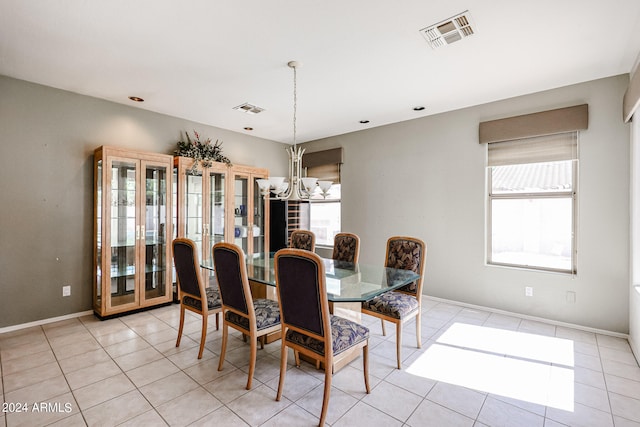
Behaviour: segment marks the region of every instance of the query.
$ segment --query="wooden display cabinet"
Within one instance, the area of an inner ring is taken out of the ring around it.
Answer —
[[[231,209],[233,221],[229,221],[229,233],[233,238],[233,242],[241,248],[247,256],[256,253],[269,251],[269,215],[268,200],[261,195],[257,182],[258,179],[268,178],[269,174],[267,169],[235,165],[231,168],[232,202]]]
[[[248,258],[254,253],[269,252],[269,199],[262,196],[257,183],[258,179],[268,178],[270,172],[266,169],[235,165],[231,169],[231,181],[233,193],[233,202],[231,209],[233,221],[229,222],[229,233],[233,238],[233,242],[241,248]],[[251,283],[251,287],[254,298],[266,298],[275,299],[275,289],[269,289],[264,285]]]
[[[229,241],[227,220],[230,207],[228,195],[229,189],[228,176],[230,167],[226,163],[214,162],[209,167],[203,167],[200,161],[195,168],[195,160],[187,157],[174,157],[174,200],[176,207],[174,221],[176,228],[172,237],[189,238],[195,242],[200,260],[205,260],[211,257],[211,248],[215,243]],[[203,268],[202,275],[211,279],[213,273]],[[177,300],[177,289],[174,289],[174,296]]]
[[[104,146],[94,150],[94,210],[95,214],[93,308],[98,317],[102,318],[171,302],[171,250],[170,246],[172,225],[172,156]]]
[[[194,241],[198,247],[200,260],[210,259],[212,246],[216,243],[224,241],[236,243],[248,257],[253,253],[268,251],[269,215],[268,202],[261,196],[256,180],[269,177],[268,169],[237,165],[230,166],[224,163],[214,162],[208,167],[202,167],[201,162],[194,169],[195,159],[183,157],[174,157],[174,202],[176,206],[174,220],[176,227],[172,237],[185,237]],[[212,282],[214,273],[206,269],[202,269],[203,277],[208,278],[207,282]],[[174,284],[174,298],[177,302],[177,289]],[[258,294],[264,294],[264,290],[260,291],[256,286]]]

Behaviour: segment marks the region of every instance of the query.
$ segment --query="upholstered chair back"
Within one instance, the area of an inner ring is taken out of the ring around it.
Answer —
[[[291,238],[290,247],[297,249],[303,249],[311,252],[315,251],[315,234],[308,230],[299,230],[301,229],[292,231]]]
[[[253,307],[249,289],[248,280],[244,280],[246,277],[246,266],[243,252],[237,245],[226,243],[219,243],[213,246],[212,254],[214,262],[214,266],[223,305],[234,309],[244,314],[248,314]]]
[[[388,239],[385,266],[397,269],[410,270],[420,275],[420,278],[413,282],[397,290],[414,295],[419,299],[422,291],[424,265],[426,253],[426,245],[422,240],[412,237],[396,236]]]
[[[350,233],[338,233],[334,239],[334,243],[332,259],[346,262],[357,263],[359,256],[359,247],[360,243],[359,238],[357,235]]]
[[[319,338],[332,335],[329,320],[329,311],[327,298],[323,263],[319,256],[309,251],[297,249],[282,249],[276,254],[275,263],[276,278],[280,307],[282,324],[288,327],[292,327],[304,333],[310,333]]]
[[[203,287],[200,280],[200,269],[197,252],[197,248],[194,242],[188,239],[179,238],[173,241],[173,252],[174,262],[178,283],[182,292],[199,297],[201,297],[204,293]]]

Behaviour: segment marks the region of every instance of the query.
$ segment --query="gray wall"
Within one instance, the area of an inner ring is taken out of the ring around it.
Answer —
[[[308,151],[344,146],[343,185],[343,230],[358,233],[362,239],[361,258],[364,262],[382,262],[386,238],[397,233],[422,237],[429,246],[425,284],[425,294],[622,333],[629,332],[629,126],[621,122],[621,100],[629,78],[624,75],[316,141],[308,144]],[[92,251],[92,151],[100,145],[113,145],[171,154],[182,131],[196,129],[205,136],[224,141],[224,153],[235,163],[267,167],[276,175],[286,174],[286,156],[281,144],[125,106],[0,76],[0,271],[0,328],[91,309]],[[577,277],[485,266],[485,148],[476,141],[480,121],[588,102],[590,109],[590,126],[580,137],[580,182],[578,238],[578,273]],[[72,297],[61,297],[61,286],[72,284]],[[566,303],[566,291],[577,292],[575,304]],[[534,297],[524,297],[524,286],[534,286]]]
[[[628,74],[576,85],[320,140],[306,144],[308,152],[341,146],[345,149],[342,173],[342,229],[361,236],[361,261],[366,262],[383,262],[386,238],[393,235],[414,235],[427,241],[428,250],[424,292],[428,295],[539,317],[622,333],[629,331],[629,126],[622,123],[622,97],[628,83]],[[580,133],[579,159],[578,272],[576,276],[512,269],[485,265],[485,181],[486,147],[478,144],[478,123],[482,121],[573,105],[589,103],[590,128]],[[576,303],[567,303],[566,291],[576,292]],[[524,286],[534,287],[534,297],[524,297]]]
[[[94,149],[103,144],[171,154],[183,132],[197,130],[203,137],[223,140],[223,153],[235,163],[269,168],[276,176],[287,172],[287,157],[282,144],[135,108],[0,76],[0,226],[0,328],[87,310],[92,308],[93,176],[92,154]],[[71,297],[62,297],[62,285],[72,285]]]

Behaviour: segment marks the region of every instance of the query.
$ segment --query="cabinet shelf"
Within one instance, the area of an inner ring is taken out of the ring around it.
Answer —
[[[123,277],[135,276],[136,272],[136,266],[127,266],[125,267],[112,267],[109,275],[112,280]],[[144,270],[144,274],[154,273],[159,272],[164,272],[167,270],[166,266],[161,267],[150,265],[152,266],[145,266]]]

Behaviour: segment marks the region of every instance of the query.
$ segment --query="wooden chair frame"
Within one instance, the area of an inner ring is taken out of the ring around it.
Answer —
[[[359,352],[362,348],[364,375],[364,379],[367,395],[370,391],[368,373],[368,340],[359,343],[335,356],[332,350],[333,348],[329,306],[326,296],[326,283],[322,260],[317,254],[301,249],[282,249],[275,254],[274,264],[277,286],[278,299],[280,302],[280,288],[278,284],[278,259],[282,256],[297,256],[309,259],[316,263],[318,273],[317,277],[320,295],[325,296],[320,298],[322,315],[323,329],[326,333],[322,336],[286,323],[283,311],[281,307],[281,325],[282,329],[280,375],[276,400],[281,401],[286,374],[288,353],[287,347],[293,349],[295,357],[295,363],[298,368],[300,364],[299,353],[324,364],[325,372],[325,382],[323,400],[319,425],[323,426],[325,421],[328,408],[333,373],[337,370],[336,367],[342,365],[341,361],[352,358],[354,353]],[[305,347],[289,342],[285,339],[286,333],[289,329],[323,342],[325,351],[323,356]]]
[[[406,292],[399,290],[391,291],[404,293],[416,297],[418,304],[418,309],[406,317],[400,319],[386,315],[382,313],[367,310],[363,308],[362,312],[381,319],[382,331],[384,337],[386,333],[384,322],[385,320],[394,323],[396,327],[397,368],[401,370],[402,362],[401,357],[402,335],[402,325],[408,321],[414,318],[416,319],[416,334],[417,348],[421,348],[421,302],[424,272],[424,264],[426,256],[426,252],[427,248],[425,243],[421,240],[416,238],[404,236],[395,236],[388,239],[385,260],[385,266],[388,266],[389,252],[390,243],[395,240],[405,240],[416,243],[421,246],[419,279],[417,279],[417,291],[415,295],[410,292]]]
[[[178,291],[178,295],[180,303],[180,321],[176,346],[179,347],[184,327],[185,310],[187,310],[202,315],[202,325],[201,338],[198,359],[202,358],[205,344],[208,324],[208,316],[212,314],[216,314],[216,330],[219,330],[219,315],[223,308],[221,308],[209,311],[206,290],[201,275],[201,269],[198,258],[198,250],[196,245],[192,240],[184,238],[176,238],[172,244],[172,255],[174,244],[184,244],[190,246],[193,254],[193,261],[200,294],[200,296],[183,291],[180,285],[179,275],[176,270],[176,276]],[[198,310],[194,307],[188,306],[183,303],[185,295],[200,301],[202,310]]]
[[[225,356],[228,338],[228,326],[232,327],[242,333],[244,337],[249,337],[250,347],[250,361],[248,377],[246,389],[250,391],[254,374],[257,355],[257,342],[260,338],[261,348],[264,348],[264,343],[266,335],[280,330],[282,325],[278,324],[270,327],[257,330],[255,309],[248,279],[246,264],[242,250],[236,245],[224,242],[213,245],[212,252],[214,263],[216,265],[215,248],[223,248],[229,250],[237,254],[239,259],[239,269],[248,311],[248,315],[232,307],[225,305],[224,300],[221,293],[223,320],[222,340],[220,357],[218,367],[218,371],[222,371]],[[231,312],[248,319],[249,323],[249,329],[246,329],[236,324],[226,320],[226,312]]]

